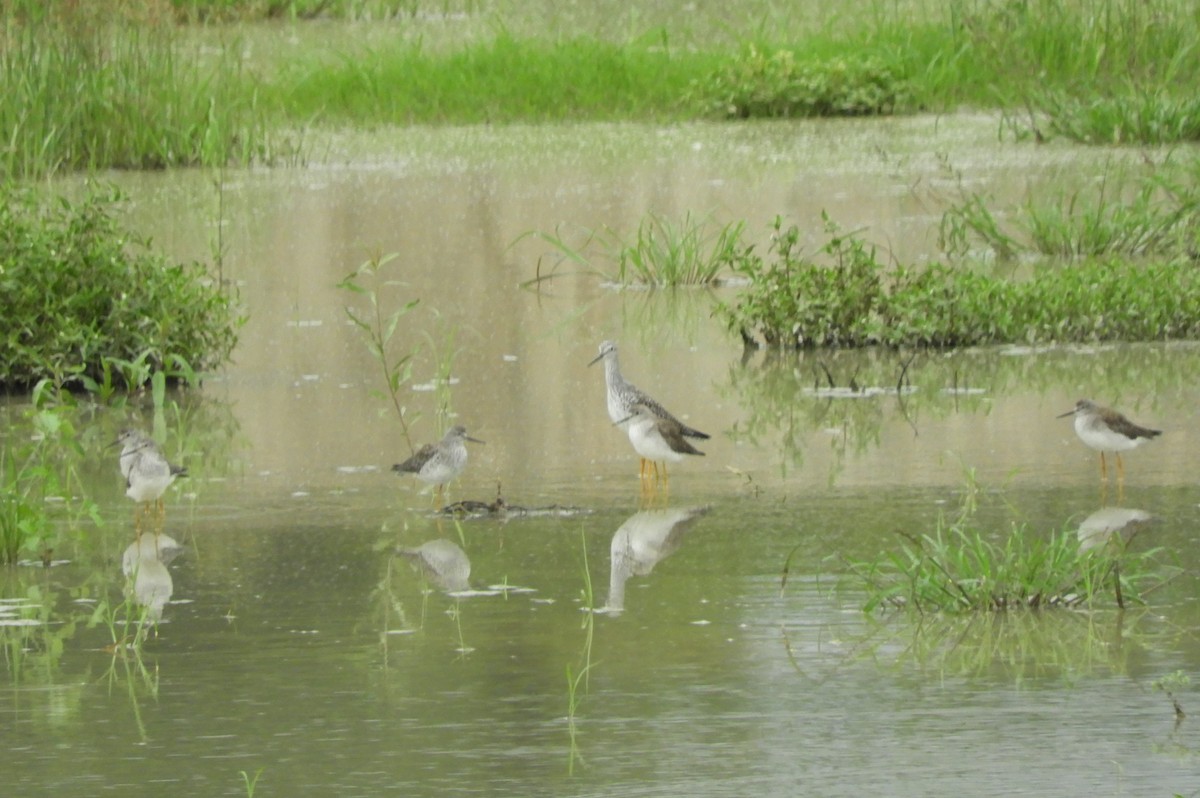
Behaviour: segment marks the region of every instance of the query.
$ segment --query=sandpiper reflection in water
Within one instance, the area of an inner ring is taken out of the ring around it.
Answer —
[[[633,576],[647,576],[655,566],[677,550],[686,534],[700,517],[709,512],[709,506],[683,508],[642,510],[632,515],[614,533],[610,546],[610,585],[606,605],[599,611],[611,614],[619,614],[624,610],[626,581]]]

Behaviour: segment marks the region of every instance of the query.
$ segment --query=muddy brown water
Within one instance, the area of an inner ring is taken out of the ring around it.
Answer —
[[[1170,700],[1152,684],[1177,670],[1198,677],[1196,410],[1200,347],[1192,343],[919,353],[907,369],[909,391],[896,395],[901,357],[885,352],[746,356],[712,313],[737,290],[620,291],[566,264],[536,292],[521,284],[555,265],[555,250],[525,232],[555,230],[579,243],[590,228],[631,233],[648,212],[744,221],[760,242],[776,213],[798,222],[819,245],[821,210],[909,261],[933,253],[952,164],[970,185],[1007,197],[1099,167],[1091,150],[997,142],[994,118],[960,116],[860,122],[411,130],[339,137],[306,167],[112,176],[130,196],[130,221],[176,258],[209,258],[216,247],[249,315],[234,362],[156,419],[169,451],[193,472],[168,495],[166,563],[132,544],[132,513],[105,442],[131,418],[152,427],[149,409],[97,409],[89,418],[95,450],[83,477],[105,520],[52,568],[17,567],[4,575],[0,622],[6,644],[2,779],[11,795],[246,795],[242,774],[258,775],[256,795],[1167,795],[1200,789],[1200,737],[1191,718],[1176,726]],[[863,591],[840,577],[843,560],[896,549],[900,531],[925,533],[968,501],[978,502],[977,523],[1001,537],[1016,522],[1044,534],[1129,509],[1154,516],[1140,536],[1182,574],[1135,608],[962,619],[862,614]],[[354,299],[335,284],[368,257],[395,252],[380,299],[386,309],[421,300],[397,327],[396,351],[419,350],[404,393],[414,444],[434,439],[451,419],[482,440],[449,497],[557,510],[460,521],[433,517],[431,494],[388,469],[410,452],[373,361],[343,310]],[[587,367],[602,339],[617,340],[626,376],[711,436],[700,457],[672,466],[669,494],[641,496],[634,452],[605,415],[601,366]],[[1082,395],[1113,404],[1165,435],[1125,457],[1126,484],[1101,488],[1097,460],[1058,415]],[[88,624],[100,600],[119,605],[127,584],[162,620],[139,654],[113,655],[106,620]],[[10,436],[23,434],[19,402],[7,408]],[[1175,696],[1191,711],[1198,692],[1186,685]]]

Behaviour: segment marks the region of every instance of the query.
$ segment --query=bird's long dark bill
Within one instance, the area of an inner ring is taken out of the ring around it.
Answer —
[[[464,440],[465,440],[481,444],[486,444],[486,442],[469,436],[464,436]]]
[[[590,361],[587,365],[590,366],[603,359],[606,353],[602,353]]]
[[[1063,418],[1069,416],[1075,415],[1077,411],[1074,409],[1066,412],[1055,417],[1058,418]]]

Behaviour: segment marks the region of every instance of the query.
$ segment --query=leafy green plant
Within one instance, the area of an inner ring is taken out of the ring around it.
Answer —
[[[888,268],[877,260],[875,250],[853,233],[843,234],[827,219],[828,240],[814,259],[798,252],[799,230],[793,225],[785,230],[776,218],[767,260],[750,250],[739,261],[738,271],[750,282],[734,303],[721,305],[718,311],[730,329],[750,343],[786,348],[869,345],[954,347],[986,344],[1188,338],[1200,333],[1200,275],[1186,259],[1144,262],[1112,258],[1041,266],[1027,280],[998,276],[969,265],[931,264]]]
[[[793,50],[783,49],[769,53],[752,45],[741,55],[706,79],[693,84],[693,97],[699,105],[731,118],[778,118],[852,116],[888,114],[906,106],[910,90],[898,67],[873,56],[862,58],[838,57],[823,61],[798,61]]]
[[[121,194],[96,187],[76,206],[63,199],[51,204],[39,202],[30,191],[10,186],[0,187],[0,291],[5,297],[5,311],[0,318],[0,385],[10,388],[27,387],[46,377],[56,384],[98,388],[120,376],[130,388],[140,387],[154,370],[164,370],[178,378],[195,377],[195,372],[219,366],[228,359],[237,341],[234,299],[221,285],[214,285],[202,263],[176,264],[151,251],[148,243],[121,228],[113,214]]]
[[[408,300],[385,317],[382,305],[381,289],[387,284],[381,273],[383,268],[399,257],[394,253],[384,256],[377,256],[365,262],[339,283],[337,287],[367,298],[370,311],[366,313],[348,306],[344,309],[347,316],[359,331],[368,349],[380,367],[388,397],[397,415],[404,436],[410,450],[414,449],[409,428],[409,411],[400,398],[401,388],[412,380],[412,361],[417,351],[414,347],[400,354],[393,354],[391,344],[400,321],[419,304],[419,299]]]

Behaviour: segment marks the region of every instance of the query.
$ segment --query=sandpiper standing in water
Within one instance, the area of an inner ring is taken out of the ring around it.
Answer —
[[[660,452],[666,450],[673,454],[674,458],[660,457],[656,459],[678,461],[683,453],[701,454],[682,438],[709,439],[710,435],[685,425],[652,398],[622,377],[615,342],[607,340],[600,344],[598,356],[589,362],[589,366],[603,359],[605,370],[607,411],[612,422],[630,434],[631,443],[641,456],[640,475],[645,478],[654,459],[647,456],[635,441],[631,425],[637,422],[641,428],[637,434],[643,448]],[[652,423],[655,419],[663,422],[661,429]],[[672,448],[668,440],[676,441],[676,448]],[[680,442],[688,448],[679,447]]]
[[[667,482],[667,462],[681,462],[686,454],[704,456],[704,452],[698,450],[685,438],[684,425],[672,417],[663,417],[654,413],[645,402],[635,402],[632,408],[633,414],[628,420],[627,431],[631,443],[642,459],[641,479],[648,479],[652,467],[656,483],[659,479],[658,462],[662,463],[661,481]]]
[[[1086,445],[1100,453],[1100,459],[1102,480],[1107,482],[1106,452],[1114,452],[1117,462],[1118,480],[1123,482],[1124,474],[1120,452],[1129,450],[1160,435],[1161,431],[1139,426],[1114,409],[1101,406],[1087,399],[1079,399],[1072,410],[1059,415],[1058,418],[1074,416],[1074,428],[1077,435]]]
[[[126,495],[137,503],[135,514],[135,531],[140,538],[142,519],[152,502],[156,505],[158,518],[157,535],[165,518],[165,505],[161,497],[177,477],[187,476],[187,468],[170,464],[155,441],[138,429],[126,429],[120,433],[115,443],[122,447],[119,459],[120,471],[126,482]]]
[[[460,475],[467,465],[468,451],[465,445],[465,440],[481,444],[485,442],[467,435],[465,427],[457,425],[449,429],[438,444],[425,444],[414,454],[406,460],[393,466],[391,470],[401,473],[413,473],[421,480],[436,487],[437,499],[440,507],[446,484]]]

